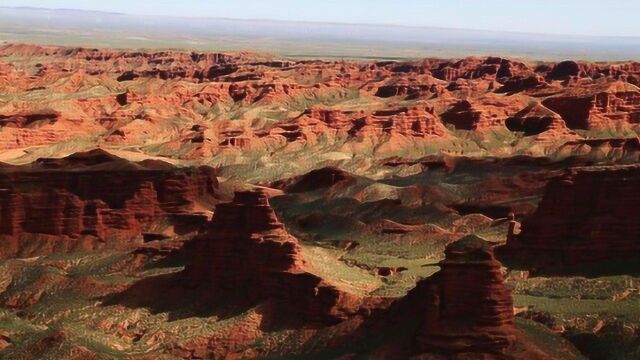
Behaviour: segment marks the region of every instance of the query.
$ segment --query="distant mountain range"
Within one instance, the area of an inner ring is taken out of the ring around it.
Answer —
[[[242,50],[266,51],[286,56],[305,57],[385,58],[460,57],[471,55],[499,55],[541,60],[577,59],[614,61],[619,60],[640,59],[640,37],[612,37],[532,34],[524,33],[427,27],[394,26],[369,24],[351,24],[212,18],[193,18],[158,16],[146,16],[66,9],[48,9],[21,7],[0,7],[0,41],[96,47],[135,48],[174,48],[229,51]]]

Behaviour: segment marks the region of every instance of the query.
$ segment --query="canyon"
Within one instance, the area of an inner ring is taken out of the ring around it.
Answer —
[[[192,359],[259,358],[600,359],[612,354],[627,359],[638,353],[638,214],[634,206],[640,182],[640,62],[533,61],[495,57],[468,57],[459,59],[365,60],[289,58],[254,52],[213,53],[172,50],[123,50],[0,43],[0,358],[175,358]]]
[[[470,156],[530,155],[562,159],[577,153],[582,156],[588,146],[569,150],[565,144],[591,137],[589,132],[614,132],[630,138],[638,121],[640,90],[640,66],[636,63],[597,64],[568,62],[531,64],[500,58],[467,58],[457,61],[429,59],[420,61],[367,63],[314,60],[281,60],[262,54],[246,52],[228,54],[169,51],[145,52],[7,44],[0,47],[0,70],[0,83],[7,98],[0,103],[1,161],[20,164],[36,160],[38,155],[50,155],[57,147],[87,152],[95,143],[106,149],[130,151],[134,146],[143,156],[165,158],[181,163],[236,165],[247,170],[253,160],[275,165],[290,155],[310,160],[305,149],[313,148],[322,153],[320,160],[329,163],[337,157],[357,168],[360,173],[375,172],[375,164],[363,165],[363,159],[372,158],[381,161],[394,156],[412,159],[440,153]],[[284,177],[288,171],[275,166],[273,177]],[[638,158],[636,152],[623,155],[628,161]]]

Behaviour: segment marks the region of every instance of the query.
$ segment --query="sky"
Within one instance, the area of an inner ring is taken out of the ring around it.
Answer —
[[[197,17],[216,17],[240,19],[258,19],[402,25],[523,32],[534,33],[609,36],[631,36],[640,37],[640,1],[636,0],[436,0],[234,0],[177,0],[171,1],[153,0],[0,0],[0,6],[25,6],[58,9],[70,9],[93,10],[142,15],[151,15]]]

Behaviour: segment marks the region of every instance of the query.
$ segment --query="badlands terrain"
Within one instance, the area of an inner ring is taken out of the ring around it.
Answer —
[[[361,359],[636,359],[640,357],[640,191],[640,62],[536,62],[492,57],[403,61],[345,61],[285,58],[252,52],[216,53],[71,48],[2,43],[0,53],[0,357],[10,359]]]

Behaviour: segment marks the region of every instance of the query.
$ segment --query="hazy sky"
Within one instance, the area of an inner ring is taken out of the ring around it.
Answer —
[[[640,36],[640,1],[636,0],[454,0],[242,0],[177,0],[171,1],[149,0],[0,0],[0,6],[26,6],[50,8],[83,9],[149,15],[168,15],[198,17],[218,17],[248,19],[261,19],[388,24],[513,31],[543,33],[621,36]]]

